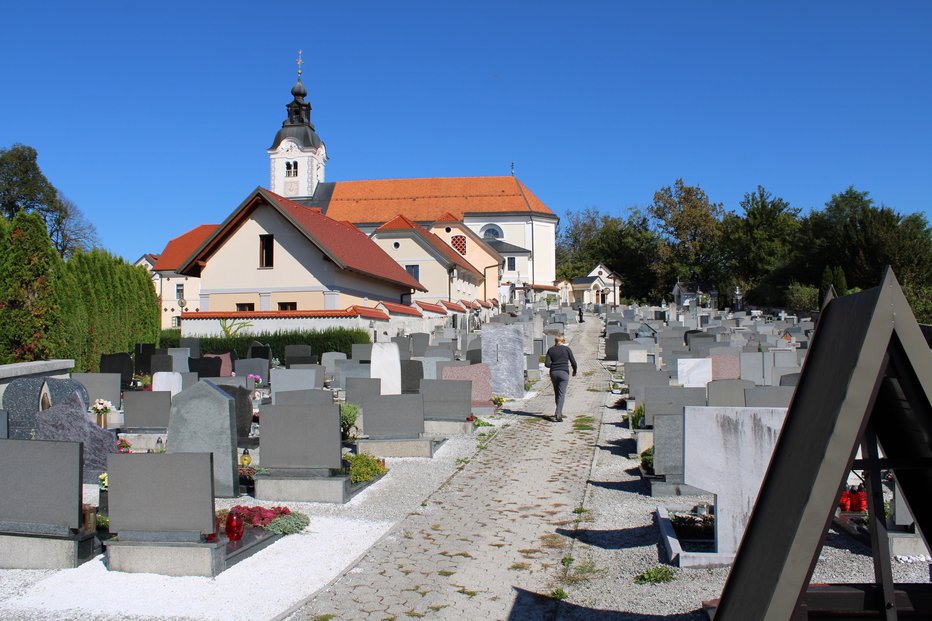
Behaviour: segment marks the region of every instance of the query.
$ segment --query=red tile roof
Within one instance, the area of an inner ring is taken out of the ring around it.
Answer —
[[[388,222],[395,214],[404,213],[414,221],[434,222],[444,215],[461,221],[465,213],[534,213],[555,216],[551,210],[514,176],[500,177],[467,177],[375,180],[336,182],[327,210],[328,217],[359,223]]]
[[[479,307],[478,303],[475,301],[471,301],[463,299],[461,299],[460,304],[466,308],[478,309]]]
[[[435,223],[460,222],[461,222],[461,219],[457,218],[449,212],[445,212],[445,213],[439,216],[435,221]]]
[[[538,284],[532,284],[528,287],[534,290],[556,291],[560,291],[558,287],[552,285]]]
[[[390,314],[403,314],[423,317],[423,314],[416,308],[412,306],[382,301],[379,304],[385,308]]]
[[[465,313],[467,312],[466,308],[457,303],[444,300],[440,300],[440,304],[444,306],[446,309],[455,311]]]
[[[443,315],[447,315],[448,314],[446,310],[442,305],[434,304],[422,301],[416,301],[415,303],[423,310]]]
[[[482,273],[462,256],[439,237],[403,215],[399,214],[376,229],[373,235],[381,231],[400,231],[407,230],[412,231],[436,250],[449,261],[476,276],[482,277]]]
[[[492,304],[488,301],[484,300],[477,300],[477,303],[481,306],[485,308],[492,308]]]
[[[364,318],[371,319],[389,320],[389,315],[380,309],[355,305],[348,308],[347,311],[353,312],[357,315]]]
[[[281,311],[220,311],[188,312],[180,314],[182,319],[224,319],[228,318],[243,319],[301,318],[307,317],[311,318],[358,317],[375,318],[388,320],[388,316],[379,310],[365,307],[352,306],[343,310],[303,310]]]
[[[199,261],[206,261],[213,253],[261,201],[275,208],[340,268],[421,291],[427,290],[366,235],[347,222],[340,221],[322,214],[320,210],[303,206],[262,188],[257,188],[200,247],[198,253],[187,261],[185,268],[190,269]]]
[[[169,241],[153,267],[153,271],[173,272],[180,268],[185,261],[216,229],[218,225],[201,225]]]

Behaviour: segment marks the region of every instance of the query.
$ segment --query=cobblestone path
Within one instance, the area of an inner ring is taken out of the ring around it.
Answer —
[[[480,437],[476,454],[422,504],[381,540],[348,572],[294,613],[289,619],[375,620],[420,618],[435,619],[544,619],[554,615],[556,601],[547,596],[558,586],[563,572],[561,561],[570,548],[571,536],[581,515],[573,510],[581,506],[590,469],[598,429],[609,377],[597,360],[600,322],[591,315],[585,323],[567,325],[567,337],[580,365],[578,376],[570,381],[563,423],[552,423],[553,393],[546,375],[535,385],[540,394],[524,403],[520,411],[505,410],[505,422],[493,437]],[[589,423],[580,416],[594,416]]]

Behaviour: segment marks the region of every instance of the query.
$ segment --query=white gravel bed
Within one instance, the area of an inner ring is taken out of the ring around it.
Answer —
[[[186,619],[255,621],[274,618],[294,609],[339,576],[407,514],[415,509],[455,471],[458,459],[473,454],[477,443],[474,437],[460,436],[451,438],[440,447],[433,458],[386,459],[390,472],[344,505],[292,502],[261,502],[249,497],[216,500],[217,510],[239,504],[275,506],[281,504],[310,515],[311,523],[304,533],[287,536],[214,578],[160,576],[151,574],[130,574],[107,571],[102,555],[78,568],[58,571],[0,570],[0,615],[1,619],[110,620]],[[97,486],[85,486],[85,502],[97,502]]]

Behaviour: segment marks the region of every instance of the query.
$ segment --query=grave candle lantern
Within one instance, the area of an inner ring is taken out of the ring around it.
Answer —
[[[243,516],[236,512],[230,512],[226,518],[225,531],[227,538],[231,541],[237,541],[241,539],[244,533],[245,523]]]

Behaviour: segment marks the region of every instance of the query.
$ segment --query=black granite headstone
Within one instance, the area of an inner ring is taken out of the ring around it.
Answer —
[[[198,379],[220,377],[222,361],[219,357],[211,357],[197,358],[193,357],[188,360],[190,372],[197,373]]]
[[[200,345],[200,339],[196,337],[181,337],[179,341],[179,348],[188,348],[190,351],[190,357],[197,358],[201,358]]]
[[[131,386],[134,367],[134,363],[129,353],[114,353],[112,354],[102,354],[100,358],[100,373],[116,373],[120,375],[120,386],[124,388]]]
[[[155,344],[149,343],[143,344],[135,344],[135,372],[139,374],[151,375],[151,358],[156,352]]]
[[[77,392],[85,404],[85,409],[87,409],[91,403],[86,388],[83,383],[76,380],[68,379],[46,378],[46,383],[51,401],[53,405],[60,402],[71,395]]]
[[[401,390],[402,394],[414,394],[418,392],[420,387],[420,382],[423,378],[423,363],[419,360],[400,360],[401,370]]]
[[[38,378],[18,378],[11,381],[7,386],[3,395],[2,407],[8,412],[8,432],[9,438],[27,440],[35,439],[36,421],[39,410],[39,401],[45,379],[40,377]]]
[[[153,375],[158,372],[174,372],[173,361],[173,356],[166,354],[153,354],[150,359],[150,370]]]
[[[226,384],[217,384],[216,386],[234,398],[235,404],[235,421],[238,446],[242,446],[248,443],[249,434],[251,429],[253,412],[252,399],[252,392],[241,386]]]

